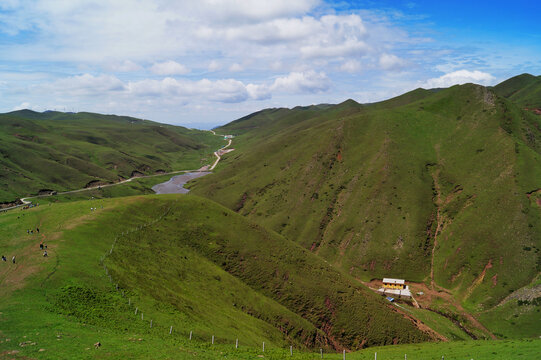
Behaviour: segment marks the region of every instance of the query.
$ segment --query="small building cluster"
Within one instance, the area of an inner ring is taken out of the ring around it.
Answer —
[[[402,279],[384,278],[382,287],[378,290],[381,294],[386,296],[391,295],[398,296],[398,298],[405,297],[411,297],[411,293],[408,285],[405,284],[405,280]]]

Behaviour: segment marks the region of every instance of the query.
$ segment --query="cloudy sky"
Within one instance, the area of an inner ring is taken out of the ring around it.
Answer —
[[[222,124],[263,108],[340,102],[350,98],[360,102],[372,102],[388,98],[418,87],[442,87],[468,82],[490,85],[521,73],[541,74],[541,6],[538,1],[433,1],[374,0],[370,1],[279,0],[119,0],[112,1],[68,0],[0,0],[0,113],[28,107],[34,110],[85,111],[130,115],[162,122],[206,129]]]

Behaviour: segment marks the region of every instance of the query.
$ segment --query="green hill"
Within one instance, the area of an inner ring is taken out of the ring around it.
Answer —
[[[495,86],[494,90],[497,94],[514,102],[524,108],[541,108],[541,76],[535,76],[528,74],[521,74],[505,81]]]
[[[138,359],[232,358],[307,359],[317,358],[321,347],[325,358],[342,359],[341,346],[356,349],[369,345],[420,341],[429,337],[414,327],[412,322],[393,311],[378,297],[316,256],[287,240],[208,200],[186,195],[161,195],[63,203],[0,214],[0,226],[3,230],[0,252],[9,256],[16,255],[16,264],[0,262],[0,353],[2,357],[53,359],[83,358]],[[539,341],[429,343],[375,347],[347,355],[347,359],[373,359],[376,351],[381,358],[401,357],[405,354],[418,359],[465,357],[480,359],[532,358],[539,350]],[[44,258],[38,246],[41,240],[47,245],[49,256]],[[24,230],[40,226],[40,233],[28,234]],[[92,345],[99,341],[102,346],[98,350]]]
[[[265,341],[269,348],[293,346],[297,349],[358,349],[368,346],[425,341],[431,337],[417,328],[411,320],[390,309],[387,302],[305,249],[208,200],[191,196],[164,195],[75,202],[43,206],[24,211],[13,211],[1,215],[0,224],[6,235],[0,246],[0,253],[17,256],[17,264],[1,262],[0,279],[3,290],[0,300],[0,327],[3,337],[13,337],[29,331],[42,333],[41,339],[53,338],[57,332],[71,333],[73,327],[88,326],[76,333],[93,333],[98,339],[101,331],[120,337],[162,334],[173,325],[176,336],[188,337],[190,330],[199,341],[215,335],[218,343],[230,343],[239,338],[243,345],[258,346]],[[73,351],[82,334],[65,340],[65,351]],[[38,245],[41,240],[48,246],[49,257],[42,257]],[[25,229],[40,227],[40,234],[26,234]],[[99,210],[90,211],[92,205]]]
[[[209,162],[200,160],[205,157],[210,160],[212,152],[223,145],[223,140],[209,132],[189,129],[128,117],[87,113],[72,113],[49,112],[39,113],[28,110],[23,110],[0,115],[0,168],[0,203],[13,201],[21,197],[37,193],[41,190],[51,190],[62,191],[82,188],[91,183],[95,184],[114,182],[131,177],[136,174],[153,174],[157,172],[187,169],[196,169]]]
[[[445,289],[469,312],[489,310],[510,293],[530,283],[540,270],[539,252],[541,235],[539,192],[541,185],[541,123],[538,117],[521,109],[482,86],[467,84],[433,92],[420,90],[407,96],[381,103],[352,107],[349,103],[318,111],[282,111],[283,116],[265,120],[234,140],[237,151],[225,156],[216,174],[200,179],[191,187],[194,192],[213,199],[310,250],[351,275],[367,281],[374,278],[396,277],[427,284],[429,288]],[[249,118],[254,125],[267,110]],[[246,120],[242,120],[222,127],[226,131]]]

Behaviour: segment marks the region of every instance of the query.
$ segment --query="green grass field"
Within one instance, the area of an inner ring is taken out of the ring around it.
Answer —
[[[330,324],[340,325],[340,311],[344,311],[348,323],[364,323],[360,316],[368,311],[381,326],[373,327],[367,335],[372,339],[378,339],[378,331],[385,330],[380,336],[382,341],[396,329],[403,333],[408,331],[408,324],[392,313],[378,315],[380,298],[368,293],[354,301],[365,310],[358,314],[345,303],[341,307],[336,299],[356,286],[347,278],[301,248],[248,222],[238,215],[203,199],[187,195],[164,195],[81,201],[40,206],[32,209],[11,211],[0,215],[0,225],[5,234],[0,249],[3,254],[17,254],[17,264],[2,263],[0,279],[4,290],[0,296],[0,354],[6,358],[32,357],[56,359],[92,358],[214,358],[229,357],[248,359],[263,355],[274,360],[289,356],[289,346],[293,346],[295,359],[313,359],[319,356],[318,347],[324,348],[325,358],[340,358],[341,354],[323,339],[328,335],[313,327],[319,317],[317,302],[310,304],[313,291],[308,291],[316,279],[319,292],[334,303],[337,318],[328,312]],[[540,341],[519,340],[502,342],[474,342],[408,345],[369,349],[346,355],[352,359],[371,358],[376,350],[380,359],[391,358],[406,352],[410,358],[427,359],[440,354],[449,358],[475,355],[475,359],[504,358],[515,351],[517,358],[527,358],[539,350]],[[342,341],[348,341],[349,336],[366,332],[366,326],[347,328]],[[41,240],[48,245],[49,258],[42,257],[38,245]],[[291,284],[290,291],[283,291],[285,298],[277,294],[278,284]],[[298,265],[285,281],[275,275],[289,272],[288,267]],[[26,229],[40,226],[40,234],[26,234]],[[92,346],[98,340],[104,345],[97,350]],[[237,350],[233,345],[238,337],[241,346]],[[262,267],[271,265],[272,273],[266,272]],[[306,259],[295,258],[295,253],[301,254]],[[209,344],[214,334],[215,344]],[[262,342],[267,348],[262,352]]]
[[[384,301],[299,246],[263,229],[240,216],[218,205],[196,196],[172,196],[128,197],[44,205],[28,210],[16,210],[1,215],[0,225],[7,235],[0,249],[2,253],[17,255],[17,264],[3,263],[1,279],[6,292],[1,298],[2,332],[6,339],[17,335],[9,332],[31,328],[42,334],[50,334],[60,328],[88,326],[93,331],[118,332],[124,335],[133,333],[147,335],[166,331],[172,325],[177,336],[188,337],[188,331],[194,331],[194,339],[208,339],[215,334],[217,343],[230,342],[239,337],[244,345],[254,346],[265,341],[269,348],[292,345],[299,349],[321,347],[328,350],[342,345],[351,348],[370,345],[427,340],[427,336],[419,331],[407,320],[388,310]],[[102,261],[113,279],[114,288],[99,261],[114,243],[114,251]],[[43,258],[37,244],[43,240],[48,246],[49,257]],[[26,235],[26,229],[40,227],[40,234]],[[138,320],[142,311],[148,320]],[[118,283],[121,290],[114,290]],[[51,326],[58,321],[59,327]]]

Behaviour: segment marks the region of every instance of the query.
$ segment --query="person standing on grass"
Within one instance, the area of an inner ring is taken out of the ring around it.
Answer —
[[[7,260],[5,256],[3,254],[2,259],[5,263]]]
[[[16,262],[16,258],[14,255],[12,258],[12,263],[15,264]]]

